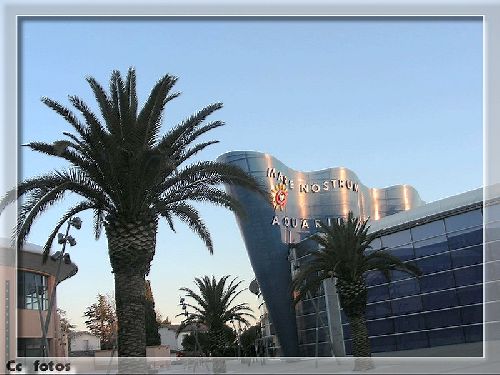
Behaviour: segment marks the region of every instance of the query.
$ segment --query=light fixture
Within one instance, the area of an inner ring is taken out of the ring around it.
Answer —
[[[51,255],[51,259],[54,261],[58,260],[61,255],[61,251],[59,251],[55,252],[55,253]]]
[[[58,233],[58,242],[59,244],[63,244],[64,243],[66,239],[62,233]]]
[[[69,235],[70,236],[66,236],[68,237],[66,238],[70,245],[70,246],[74,246],[76,245],[76,241],[73,237]]]
[[[70,224],[78,230],[80,229],[82,224],[82,220],[78,217],[74,217],[70,220]]]

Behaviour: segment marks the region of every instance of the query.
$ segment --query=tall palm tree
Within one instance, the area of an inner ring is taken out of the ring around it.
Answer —
[[[100,112],[100,118],[78,96],[69,96],[69,101],[79,115],[52,99],[42,97],[42,102],[64,118],[73,127],[73,132],[63,132],[66,138],[52,143],[34,142],[24,145],[35,151],[66,160],[70,165],[69,169],[50,172],[21,182],[0,201],[0,211],[20,197],[25,198],[19,210],[17,233],[18,244],[22,246],[36,218],[48,208],[70,193],[78,194],[83,200],[68,210],[56,224],[44,247],[44,256],[48,255],[53,241],[62,225],[71,217],[85,210],[93,210],[95,237],[99,238],[104,227],[106,233],[110,260],[115,280],[115,291],[117,314],[119,324],[118,341],[119,356],[146,356],[145,313],[145,275],[149,273],[151,262],[155,253],[158,220],[162,216],[174,231],[173,216],[183,221],[203,240],[210,253],[214,251],[208,228],[191,202],[206,202],[225,207],[240,215],[241,205],[219,188],[223,184],[237,184],[268,197],[256,180],[237,167],[212,161],[189,162],[190,158],[217,141],[195,142],[204,134],[223,125],[221,121],[204,122],[207,117],[222,107],[221,103],[210,104],[160,136],[163,114],[165,105],[180,94],[171,91],[178,78],[167,74],[155,84],[142,108],[138,108],[135,70],[130,68],[124,81],[119,71],[112,72],[108,93],[92,76],[87,78]]]
[[[318,231],[309,238],[320,246],[320,250],[309,250],[310,258],[299,270],[292,280],[292,288],[295,294],[294,301],[296,303],[309,294],[317,292],[323,281],[329,279],[335,281],[340,303],[348,319],[352,333],[353,353],[354,357],[371,357],[371,351],[365,319],[365,314],[367,302],[367,287],[365,281],[366,273],[380,271],[390,280],[391,270],[397,270],[418,276],[422,272],[414,265],[410,263],[404,263],[398,258],[383,250],[370,251],[370,243],[375,239],[376,233],[368,234],[368,220],[364,221],[354,217],[353,213],[349,212],[347,218],[338,222],[334,221],[332,226],[321,225]]]
[[[208,327],[209,348],[212,356],[221,356],[224,350],[224,340],[226,324],[230,322],[237,322],[242,323],[246,326],[250,325],[248,318],[254,318],[252,311],[247,303],[232,304],[235,300],[245,289],[240,289],[241,281],[236,281],[237,277],[228,282],[230,276],[227,275],[218,280],[213,276],[211,277],[195,278],[195,283],[199,290],[198,293],[189,288],[184,287],[179,290],[186,292],[186,296],[197,303],[185,303],[185,305],[195,311],[188,314],[186,318],[180,325],[177,332],[180,333],[187,327],[193,324],[197,325],[202,324]]]

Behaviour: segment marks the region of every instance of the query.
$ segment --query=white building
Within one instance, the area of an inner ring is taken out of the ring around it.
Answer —
[[[101,349],[99,336],[98,337],[88,332],[84,331],[76,332],[70,335],[70,348],[71,352],[91,352],[96,351]]]

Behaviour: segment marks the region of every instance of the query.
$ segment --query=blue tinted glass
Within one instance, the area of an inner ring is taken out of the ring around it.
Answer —
[[[408,296],[416,294],[420,292],[420,288],[417,279],[412,279],[391,283],[389,287],[391,296],[393,298]]]
[[[480,210],[471,211],[457,215],[452,216],[445,218],[445,222],[446,228],[448,232],[454,231],[470,227],[482,225],[482,215]]]
[[[388,336],[384,337],[375,337],[370,339],[371,348],[372,352],[376,353],[377,352],[384,352],[395,351],[396,349],[396,340],[394,336]]]
[[[424,310],[433,310],[451,307],[457,306],[458,304],[457,298],[455,290],[449,290],[445,291],[424,295],[422,296],[423,302]]]
[[[422,310],[422,304],[420,296],[415,296],[411,297],[395,300],[391,300],[391,304],[394,314],[405,314],[409,313],[418,312]]]
[[[396,247],[400,245],[406,244],[411,242],[411,236],[409,228],[408,230],[405,230],[387,235],[382,237],[382,245],[385,247],[389,248]]]
[[[481,325],[465,326],[464,325],[465,341],[468,342],[473,342],[482,341],[483,339],[483,328],[482,323]]]
[[[475,266],[468,267],[460,269],[453,271],[455,278],[457,286],[461,286],[475,284],[483,282],[483,270],[482,265],[477,265]]]
[[[464,324],[468,324],[481,323],[483,322],[483,304],[479,304],[477,305],[462,307],[462,319]]]
[[[401,332],[416,331],[420,330],[425,329],[425,322],[423,316],[420,314],[416,314],[414,315],[404,316],[398,317],[394,319],[395,329],[396,332]]]
[[[369,334],[369,336],[376,336],[380,335],[393,334],[394,332],[394,324],[392,319],[384,319],[380,320],[370,321],[367,322],[367,326]]]
[[[480,303],[483,301],[483,286],[482,284],[479,285],[469,286],[467,287],[455,289],[458,297],[459,305],[467,305],[471,304]]]
[[[448,243],[450,250],[452,250],[470,246],[482,244],[483,237],[483,233],[482,228],[473,228],[451,234],[448,235]]]
[[[342,324],[343,332],[344,339],[349,339],[351,338],[351,334],[350,325],[348,324]]]
[[[455,328],[441,329],[434,331],[429,331],[428,333],[430,345],[431,347],[434,346],[446,345],[463,343],[465,341],[462,327],[457,327]]]
[[[410,278],[412,275],[408,273],[402,271],[396,270],[392,271],[390,271],[391,279],[391,281],[396,281]]]
[[[413,333],[405,334],[396,336],[397,338],[397,350],[403,350],[421,348],[427,347],[429,346],[427,334],[424,332],[417,332]]]
[[[382,247],[381,243],[381,239],[379,238],[375,238],[370,244],[371,248],[374,250],[380,249]]]
[[[441,253],[449,250],[446,236],[443,235],[438,237],[416,242],[414,244],[415,257],[419,258],[420,257]]]
[[[452,258],[452,264],[454,268],[462,267],[464,266],[482,263],[483,259],[483,245],[477,245],[468,248],[456,250],[451,252],[450,254]]]
[[[367,319],[372,319],[385,317],[391,315],[391,306],[389,302],[380,302],[382,303],[370,304],[368,305],[366,311],[365,315]]]
[[[422,292],[428,292],[438,290],[452,288],[455,284],[453,274],[450,270],[449,272],[444,272],[432,275],[425,276],[419,277],[420,287]]]
[[[379,285],[381,286],[377,286],[369,288],[368,289],[368,302],[372,302],[383,301],[389,299],[389,289],[387,285]]]
[[[365,275],[365,279],[367,286],[379,285],[380,284],[387,283],[388,281],[385,277],[381,272],[369,272],[369,273]]]
[[[390,254],[397,257],[402,260],[406,260],[413,259],[414,257],[414,253],[413,248],[411,244],[407,245],[404,245],[400,247],[394,248],[390,250],[389,251]]]
[[[436,272],[440,271],[449,270],[451,267],[451,258],[449,253],[440,254],[421,259],[417,261],[417,266],[422,270],[423,274],[427,274]]]
[[[459,309],[448,309],[440,311],[429,312],[424,314],[426,324],[426,328],[429,329],[444,327],[461,325],[461,317]]]
[[[413,237],[413,241],[417,241],[423,239],[440,235],[442,235],[445,233],[445,229],[443,220],[439,220],[428,223],[411,228],[412,235]]]
[[[346,354],[347,355],[352,355],[352,340],[345,340],[344,343]]]

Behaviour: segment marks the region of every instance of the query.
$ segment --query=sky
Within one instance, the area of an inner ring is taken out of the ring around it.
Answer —
[[[53,18],[21,20],[19,32],[19,144],[40,140],[51,142],[63,138],[62,132],[72,130],[59,116],[41,103],[39,98],[47,96],[69,106],[67,95],[78,95],[94,109],[95,105],[85,77],[91,75],[107,87],[111,72],[116,68],[124,73],[132,66],[136,68],[139,102],[143,103],[155,82],[166,73],[180,77],[175,88],[183,94],[167,106],[163,126],[164,131],[210,103],[221,101],[225,107],[212,115],[210,120],[223,120],[227,124],[203,138],[221,141],[192,160],[211,160],[229,150],[254,150],[270,153],[293,169],[307,171],[339,166],[353,170],[365,186],[378,188],[398,184],[409,184],[416,188],[423,200],[430,202],[483,186],[483,26],[481,21],[462,18],[286,18],[142,18],[112,19],[104,18]],[[163,315],[178,323],[180,287],[194,287],[194,277],[236,275],[247,287],[254,276],[234,215],[224,209],[200,204],[199,208],[213,237],[215,252],[210,255],[199,238],[178,222],[174,234],[163,221],[159,228],[156,254],[149,274],[157,309]],[[80,270],[75,276],[61,283],[58,289],[58,303],[78,329],[85,329],[83,314],[87,306],[95,302],[97,294],[113,293],[113,283],[105,235],[95,242],[92,232],[92,214],[81,214],[83,228],[72,232],[78,243],[68,251]],[[19,163],[20,178],[31,177],[67,165],[21,147]],[[42,246],[54,225],[75,199],[71,198],[48,211],[36,222],[27,240]],[[256,297],[247,291],[241,296],[258,314]]]

